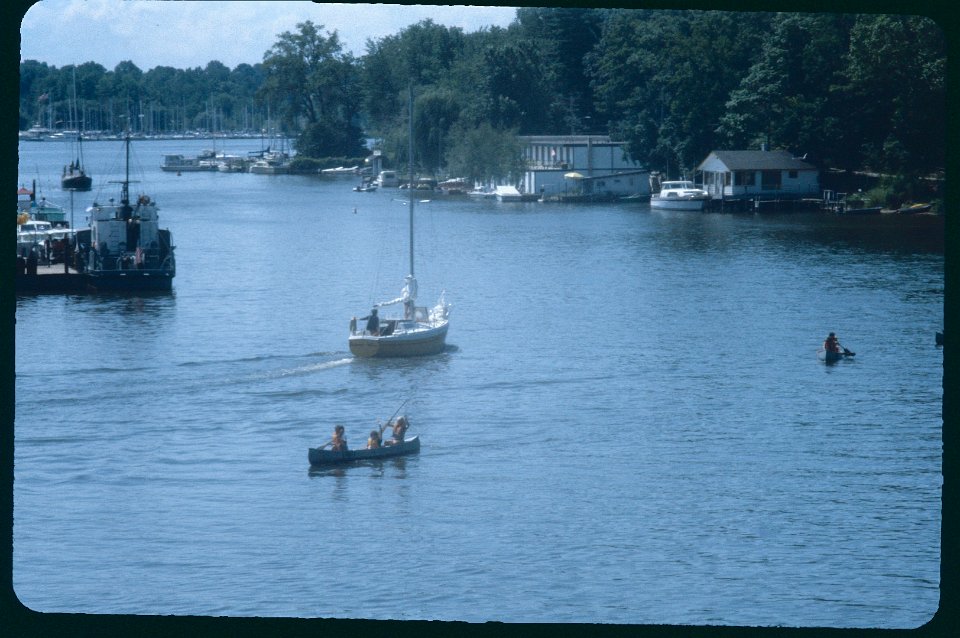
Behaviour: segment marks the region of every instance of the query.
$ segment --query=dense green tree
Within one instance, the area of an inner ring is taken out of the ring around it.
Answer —
[[[387,134],[392,128],[402,127],[403,123],[398,118],[406,107],[408,86],[453,86],[451,69],[461,57],[465,40],[461,29],[439,25],[428,19],[403,29],[396,35],[388,36],[376,41],[368,40],[366,53],[361,64],[363,110],[371,133],[382,136]]]
[[[510,178],[518,179],[524,168],[521,151],[516,135],[516,130],[497,129],[487,122],[475,127],[455,126],[451,136],[453,141],[448,155],[451,174],[465,177],[475,182],[486,183]]]
[[[542,129],[554,132],[583,132],[595,125],[596,114],[592,89],[584,62],[586,56],[600,41],[603,23],[607,15],[608,10],[574,8],[523,7],[517,10],[516,18],[517,32],[520,39],[537,50],[550,92],[550,97],[545,108],[549,110],[549,115],[542,119]]]
[[[352,55],[344,52],[337,33],[322,33],[323,27],[308,21],[297,25],[297,32],[283,32],[264,57],[265,78],[259,96],[277,109],[286,130],[300,133],[295,146],[299,153],[312,157],[357,155],[363,151],[362,132],[355,122],[359,112],[360,90],[355,78],[357,67]],[[331,135],[335,130],[343,134]]]
[[[832,148],[838,136],[840,123],[832,89],[840,77],[848,47],[848,33],[854,18],[841,14],[778,14],[774,19],[770,36],[764,40],[758,58],[735,90],[731,92],[718,132],[722,143],[731,148],[759,148],[762,143],[774,148],[788,148],[821,161],[835,159]]]
[[[842,144],[859,151],[859,157],[849,158],[851,167],[861,164],[883,171],[927,173],[944,167],[946,148],[946,45],[943,32],[937,24],[926,18],[915,16],[872,15],[858,16],[850,34],[850,46],[842,86]]]
[[[592,79],[599,112],[606,118],[611,132],[627,142],[630,156],[649,167],[670,173],[689,172],[716,146],[716,134],[728,95],[748,71],[770,19],[769,14],[750,14],[748,19],[734,13],[686,11],[621,11],[612,13],[604,25],[604,33],[594,52],[587,55],[588,73]]]

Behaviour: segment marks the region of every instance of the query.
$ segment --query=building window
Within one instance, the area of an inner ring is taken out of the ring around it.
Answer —
[[[781,171],[769,170],[762,171],[762,189],[779,189],[781,184],[781,179],[782,175]]]
[[[740,186],[751,186],[755,185],[755,171],[735,171],[735,185]]]
[[[789,173],[789,178],[792,179],[797,179],[798,175],[798,171],[794,170],[790,170]]]

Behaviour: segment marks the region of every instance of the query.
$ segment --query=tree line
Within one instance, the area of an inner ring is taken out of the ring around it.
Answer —
[[[870,170],[913,179],[943,171],[946,159],[946,40],[935,21],[921,16],[608,9],[519,8],[508,28],[492,27],[471,33],[425,20],[381,39],[368,40],[362,57],[347,53],[337,33],[309,21],[280,34],[261,62],[229,68],[214,60],[201,69],[158,67],[144,72],[128,61],[109,71],[94,62],[59,69],[29,60],[20,65],[20,125],[23,130],[53,111],[62,124],[73,94],[85,128],[122,128],[127,121],[140,130],[262,130],[269,125],[293,137],[299,156],[363,156],[366,138],[378,138],[386,156],[400,166],[407,162],[408,86],[414,89],[415,162],[422,170],[485,179],[503,177],[520,169],[517,134],[606,134],[625,143],[629,156],[645,167],[674,176],[690,173],[712,149],[784,148],[820,166],[851,170]]]

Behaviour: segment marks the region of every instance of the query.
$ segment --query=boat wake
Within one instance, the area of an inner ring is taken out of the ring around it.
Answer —
[[[354,360],[353,356],[340,359],[310,364],[281,370],[271,376],[278,378],[308,374],[339,367],[348,364]]]

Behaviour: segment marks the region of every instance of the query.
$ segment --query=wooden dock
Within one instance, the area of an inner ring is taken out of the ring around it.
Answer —
[[[87,281],[85,276],[72,268],[66,267],[62,264],[53,264],[51,265],[37,265],[35,273],[25,267],[22,271],[18,268],[15,274],[15,290],[17,294],[56,293],[85,292],[87,288]]]

